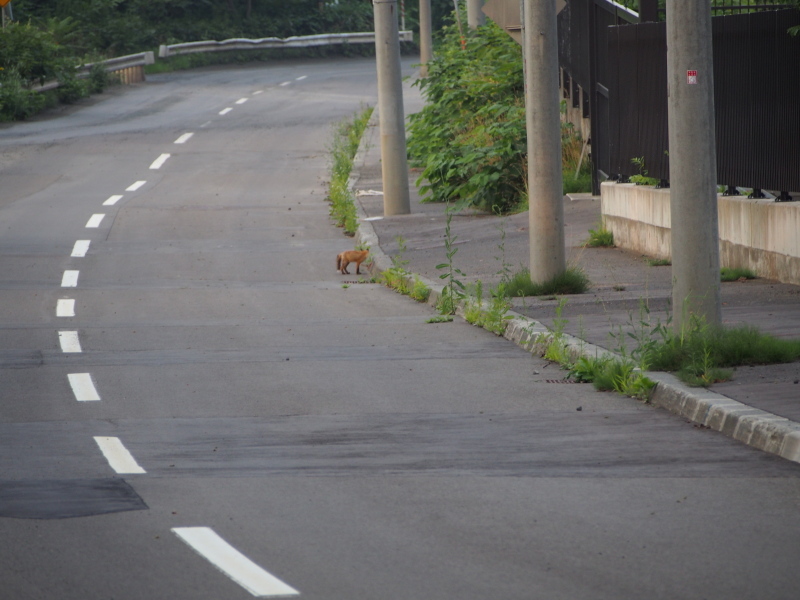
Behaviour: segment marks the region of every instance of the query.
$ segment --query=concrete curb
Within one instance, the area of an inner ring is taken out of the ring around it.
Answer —
[[[752,407],[704,388],[688,387],[672,374],[663,372],[646,372],[646,376],[657,383],[651,399],[652,404],[760,450],[776,455],[793,462],[800,463],[800,423]],[[360,202],[356,201],[359,225],[355,238],[359,243],[369,246],[372,260],[368,271],[375,277],[392,267],[392,261],[380,247],[378,237]],[[509,320],[503,336],[525,350],[531,352],[539,335],[552,333],[544,324],[509,310]],[[356,200],[355,189],[378,123],[377,108],[373,113],[354,160],[354,166],[348,185]],[[562,334],[567,347],[588,356],[620,358],[616,353],[567,334]],[[444,287],[439,283],[410,273],[406,280],[410,285],[416,277],[432,290],[427,305],[435,307]],[[463,302],[456,314],[463,317]]]

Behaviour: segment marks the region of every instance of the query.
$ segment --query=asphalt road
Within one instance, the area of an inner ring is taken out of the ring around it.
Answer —
[[[343,286],[333,258],[353,243],[329,222],[325,199],[326,153],[332,123],[375,101],[375,64],[366,58],[231,67],[162,75],[54,115],[0,130],[0,600],[210,599],[299,595],[311,599],[752,599],[796,598],[800,590],[800,468],[631,400],[557,382],[564,374],[502,339],[463,323],[425,324],[431,310],[375,284]]]

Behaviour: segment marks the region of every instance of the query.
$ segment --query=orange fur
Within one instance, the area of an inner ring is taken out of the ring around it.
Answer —
[[[364,250],[360,251],[356,250],[349,250],[341,253],[337,255],[336,266],[337,264],[337,271],[343,274],[349,274],[347,268],[350,262],[356,262],[356,274],[360,274],[360,264],[367,259],[370,250]]]

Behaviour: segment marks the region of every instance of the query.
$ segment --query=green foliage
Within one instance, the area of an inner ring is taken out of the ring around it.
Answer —
[[[414,275],[414,280],[408,295],[417,301],[422,303],[427,302],[431,292],[430,288],[425,285],[419,278],[417,275]]]
[[[745,268],[741,268],[721,267],[721,281],[726,282],[738,281],[742,279],[755,279],[756,276],[752,270]]]
[[[426,323],[432,324],[437,323],[452,322],[454,319],[453,315],[437,315],[430,318],[426,320]]]
[[[663,266],[671,266],[671,260],[667,259],[650,258],[646,260],[647,264],[652,267]]]
[[[428,63],[429,77],[416,81],[426,99],[426,105],[422,111],[410,116],[408,148],[411,164],[424,170],[417,183],[426,201],[453,202],[460,207],[471,206],[490,211],[496,209],[506,213],[516,205],[525,192],[526,154],[526,140],[523,85],[520,47],[503,31],[491,22],[469,35],[464,49],[457,26],[443,28],[443,39],[432,62]]]
[[[30,24],[23,24],[11,22],[0,33],[0,82],[4,82],[5,78],[12,74],[19,77],[25,85],[37,83],[41,84],[49,80],[54,80],[62,73],[74,69],[75,60],[67,57],[63,49],[55,40],[52,33],[40,29]]]
[[[16,73],[12,71],[2,71],[3,75],[0,81],[0,121],[23,120],[41,111],[45,106],[46,96],[32,91],[26,88],[22,78]]]
[[[629,179],[631,183],[635,183],[637,185],[644,185],[655,186],[659,184],[659,180],[654,178],[648,177],[648,171],[645,167],[645,162],[644,157],[636,157],[631,159],[632,163],[637,166],[639,170],[639,174],[631,176]]]
[[[464,291],[465,287],[462,281],[456,276],[466,276],[463,272],[454,266],[453,259],[458,250],[455,246],[457,236],[452,233],[451,227],[451,223],[453,212],[448,205],[446,212],[445,245],[447,262],[436,265],[436,270],[444,270],[444,273],[440,274],[440,279],[445,280],[446,284],[437,304],[437,308],[441,314],[455,314],[457,302],[465,297]]]
[[[359,142],[372,114],[372,108],[366,107],[349,119],[343,120],[335,126],[332,141],[329,148],[331,156],[331,179],[329,187],[330,214],[337,226],[342,227],[347,235],[354,235],[357,228],[357,214],[354,195],[348,184],[353,165],[353,160],[358,148]]]
[[[605,225],[600,224],[597,229],[589,229],[589,238],[584,243],[584,247],[613,247],[614,245],[613,232],[605,228]]]
[[[220,40],[237,37],[256,38],[374,30],[372,3],[356,0],[340,0],[336,3],[313,0],[228,0],[224,2],[208,0],[55,0],[14,0],[14,16],[24,22],[30,21],[41,27],[71,19],[69,44],[79,50],[78,55],[91,51],[115,55],[137,52],[163,44],[204,40]]]
[[[529,269],[524,268],[514,274],[506,286],[505,291],[511,297],[578,294],[585,293],[590,284],[589,280],[584,271],[578,267],[568,267],[564,272],[545,282],[531,282]]]
[[[90,70],[88,82],[89,82],[89,91],[92,93],[101,93],[108,87],[111,82],[111,76],[109,73],[101,63],[95,63]]]
[[[471,324],[482,327],[498,335],[503,335],[507,322],[511,317],[507,314],[510,306],[504,293],[492,293],[490,301],[484,302],[483,295],[483,283],[478,279],[475,288],[476,294],[474,298],[468,299],[464,310],[464,318]]]

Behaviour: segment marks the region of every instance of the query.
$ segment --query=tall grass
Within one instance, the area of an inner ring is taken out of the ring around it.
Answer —
[[[331,204],[330,213],[336,225],[343,228],[346,235],[354,235],[357,229],[357,213],[355,205],[355,199],[348,183],[353,166],[353,160],[360,144],[360,140],[365,130],[373,111],[370,106],[362,109],[353,116],[336,124],[329,149],[331,158],[331,177],[328,198]]]

